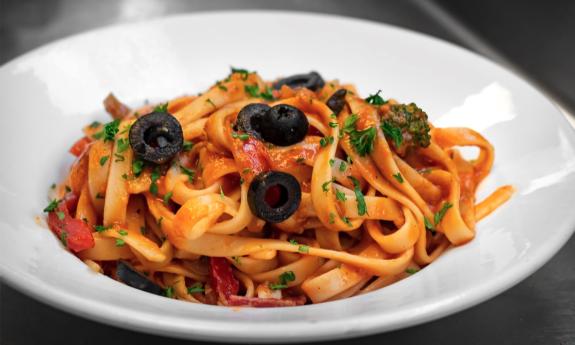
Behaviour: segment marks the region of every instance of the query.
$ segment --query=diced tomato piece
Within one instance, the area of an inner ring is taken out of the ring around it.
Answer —
[[[280,299],[274,298],[267,298],[249,297],[233,295],[228,298],[228,305],[233,306],[259,307],[263,308],[270,307],[285,307],[296,306],[305,304],[306,300],[305,296],[289,297],[285,297]]]
[[[236,295],[239,291],[239,281],[233,276],[233,272],[230,263],[225,258],[215,257],[211,257],[210,262],[211,284],[219,295],[221,301],[227,301],[231,295]]]
[[[94,247],[95,243],[93,237],[90,227],[84,221],[70,217],[69,207],[72,206],[75,208],[77,203],[77,197],[70,197],[66,196],[62,202],[60,202],[57,208],[48,214],[48,226],[52,231],[62,242],[66,247],[75,252],[77,252]]]
[[[70,153],[77,157],[78,157],[86,150],[88,146],[91,142],[91,139],[86,136],[76,141],[73,145],[69,150]]]
[[[251,137],[244,141],[236,138],[233,142],[233,153],[236,163],[242,172],[242,175],[249,184],[254,176],[270,169],[269,162],[269,156],[264,143]],[[248,173],[243,173],[244,169],[250,172]]]

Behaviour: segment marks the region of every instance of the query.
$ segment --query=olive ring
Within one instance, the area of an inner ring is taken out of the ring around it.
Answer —
[[[295,177],[286,173],[275,171],[266,171],[255,176],[249,187],[248,194],[248,204],[253,214],[269,223],[279,223],[290,217],[299,207],[301,200],[301,188]],[[275,192],[275,200],[271,201],[274,204],[270,204],[270,195]]]
[[[183,144],[183,131],[181,125],[175,117],[165,112],[153,112],[141,117],[131,126],[129,136],[130,144],[136,157],[145,161],[157,164],[164,164],[173,158],[176,154],[182,150]]]

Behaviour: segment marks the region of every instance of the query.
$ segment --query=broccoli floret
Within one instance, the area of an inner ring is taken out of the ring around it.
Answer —
[[[410,148],[425,147],[429,146],[430,142],[430,128],[428,122],[428,117],[426,113],[414,103],[408,104],[395,104],[390,106],[388,111],[383,114],[381,127],[385,136],[391,141],[396,152],[403,156]]]

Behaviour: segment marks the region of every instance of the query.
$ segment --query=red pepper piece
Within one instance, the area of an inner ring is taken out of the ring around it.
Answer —
[[[77,157],[79,157],[87,148],[91,142],[91,139],[86,136],[76,141],[73,145],[69,150],[70,153]]]

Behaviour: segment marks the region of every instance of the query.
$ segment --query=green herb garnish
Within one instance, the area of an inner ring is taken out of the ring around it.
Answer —
[[[122,153],[126,151],[130,146],[129,141],[129,139],[125,138],[121,138],[116,141],[117,145],[117,153]]]
[[[105,125],[104,126],[103,130],[93,135],[94,140],[95,139],[104,139],[105,143],[107,141],[114,141],[115,136],[118,132],[119,130],[120,120],[117,119],[111,122],[110,122]]]
[[[109,156],[104,156],[100,158],[99,162],[100,166],[104,166],[108,160],[109,158]]]
[[[365,215],[367,213],[367,209],[365,200],[361,190],[359,181],[354,177],[352,176],[348,176],[348,177],[352,182],[354,186],[354,191],[356,198],[358,213],[359,216]]]
[[[95,231],[100,233],[101,232],[105,231],[112,228],[112,226],[95,225],[93,226],[95,230]]]
[[[181,165],[180,164],[180,169],[182,172],[183,173],[188,176],[188,181],[192,184],[195,176],[195,171],[191,169],[189,169]]]
[[[188,152],[189,151],[193,148],[194,144],[193,142],[188,141],[184,141],[182,148],[184,152]]]
[[[347,199],[345,193],[342,192],[338,189],[336,189],[336,199],[340,201],[346,201]]]
[[[162,103],[156,106],[153,110],[155,112],[160,112],[167,113],[168,111],[168,102],[164,103]]]
[[[61,200],[53,199],[49,204],[48,206],[44,208],[43,212],[53,212],[58,206]]]
[[[198,282],[195,283],[189,287],[187,289],[188,294],[199,293],[201,293],[205,291],[204,287],[203,287],[202,283]]]
[[[151,175],[151,182],[149,190],[152,195],[156,196],[158,193],[158,189],[157,180],[161,177],[159,167],[156,167],[153,171]]]
[[[134,176],[139,177],[143,170],[144,166],[144,161],[137,159],[132,162],[132,174],[133,172]]]
[[[394,179],[398,181],[399,183],[403,183],[404,181],[404,180],[401,174],[399,172],[397,173],[392,175]]]
[[[376,94],[371,95],[365,99],[366,102],[373,105],[383,105],[387,103],[387,101],[383,99],[380,95],[380,94],[382,91],[383,90],[378,90]]]
[[[356,130],[356,123],[359,118],[357,114],[352,114],[345,120],[344,125],[343,132],[349,135],[351,144],[356,152],[361,156],[371,153],[373,150],[376,133],[376,129],[373,127],[369,127],[365,129],[361,130]]]
[[[279,276],[279,281],[278,285],[273,283],[269,284],[270,289],[274,290],[278,290],[288,288],[287,284],[290,282],[295,281],[296,277],[293,271],[286,271]]]

